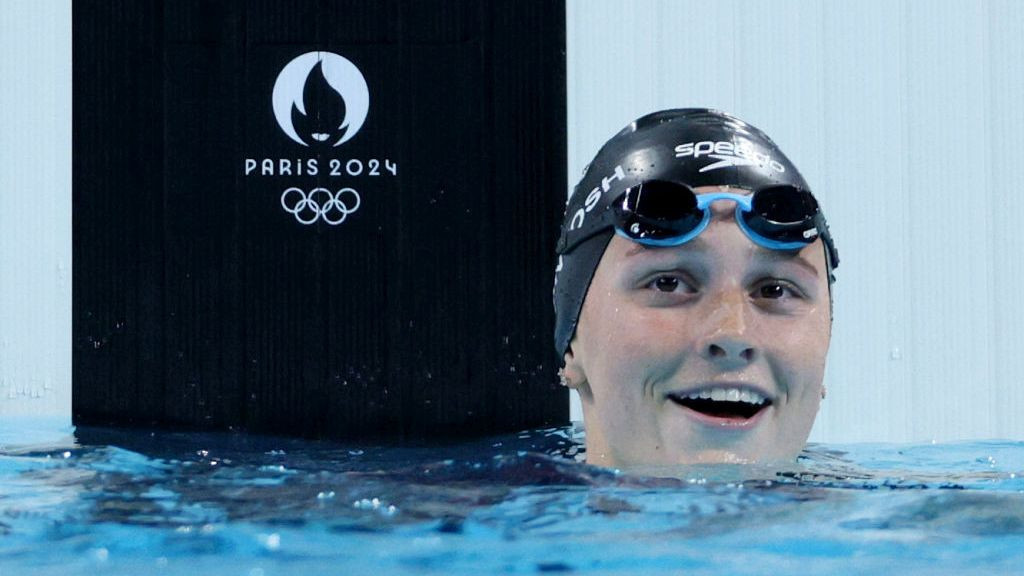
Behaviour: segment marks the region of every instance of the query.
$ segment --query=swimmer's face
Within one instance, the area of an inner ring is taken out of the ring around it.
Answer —
[[[772,251],[752,243],[734,222],[735,203],[721,200],[712,204],[713,220],[697,238],[679,247],[648,248],[618,236],[612,238],[597,268],[584,303],[565,369],[570,384],[579,390],[585,417],[587,462],[604,466],[661,465],[701,462],[765,462],[793,460],[803,448],[821,403],[825,362],[830,339],[830,307],[826,264],[820,239],[797,252]],[[698,193],[721,190],[717,186],[698,189]],[[712,396],[702,401],[686,397]]]

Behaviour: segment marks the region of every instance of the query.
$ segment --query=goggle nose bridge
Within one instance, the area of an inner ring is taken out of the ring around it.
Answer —
[[[744,212],[752,211],[752,204],[753,194],[748,194],[744,195],[727,192],[715,192],[696,195],[698,209],[708,211],[712,203],[721,200],[731,200],[735,202],[738,209]]]

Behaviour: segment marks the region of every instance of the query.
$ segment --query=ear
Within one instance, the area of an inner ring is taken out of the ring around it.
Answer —
[[[590,399],[591,393],[588,380],[582,364],[573,352],[571,345],[564,357],[564,366],[560,372],[563,384],[571,389],[575,389],[580,395],[582,400],[586,401]]]

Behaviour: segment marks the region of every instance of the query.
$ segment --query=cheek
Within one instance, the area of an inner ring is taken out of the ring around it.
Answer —
[[[620,381],[652,384],[669,379],[676,375],[692,351],[694,339],[690,325],[679,318],[679,314],[671,314],[664,311],[637,309],[632,311],[614,326],[614,347],[603,360],[606,364],[608,375]]]
[[[821,383],[824,373],[825,363],[830,341],[830,326],[827,313],[823,317],[805,318],[786,327],[772,330],[772,336],[767,342],[769,356],[780,360],[780,366],[786,373],[791,384],[805,384],[809,387],[814,388]]]
[[[617,298],[612,294],[603,294],[604,297],[588,298],[585,302],[577,334],[586,350],[589,377],[593,378],[603,374],[607,377],[620,379],[633,376],[647,370],[680,346],[678,331],[681,323],[666,314],[633,304],[625,298]]]

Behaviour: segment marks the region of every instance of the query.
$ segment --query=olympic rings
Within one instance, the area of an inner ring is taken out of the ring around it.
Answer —
[[[334,192],[322,187],[314,188],[308,194],[298,187],[290,187],[283,192],[281,198],[281,204],[285,211],[294,215],[300,223],[308,225],[315,223],[319,219],[330,225],[337,225],[343,222],[348,215],[356,211],[360,207],[361,199],[356,190],[346,187]],[[354,198],[352,207],[342,199],[344,193],[348,193]]]

